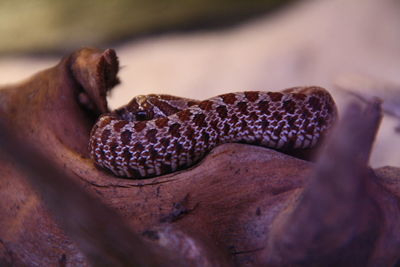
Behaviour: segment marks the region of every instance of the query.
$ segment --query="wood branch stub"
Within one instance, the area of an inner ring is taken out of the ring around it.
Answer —
[[[385,230],[386,220],[391,221],[399,216],[399,208],[394,206],[397,201],[396,197],[387,195],[374,174],[367,166],[375,135],[379,126],[381,115],[379,102],[372,102],[364,109],[354,104],[349,107],[333,134],[331,139],[317,164],[315,173],[302,193],[297,196],[294,201],[277,219],[273,224],[273,235],[269,242],[270,249],[268,259],[271,264],[309,266],[334,266],[341,265],[364,266],[368,264],[382,262],[391,265],[397,261],[392,251],[385,259],[374,257],[381,248],[375,244],[381,244],[382,236],[386,236]],[[396,236],[384,242],[396,243],[400,240]],[[393,213],[389,214],[389,208]]]

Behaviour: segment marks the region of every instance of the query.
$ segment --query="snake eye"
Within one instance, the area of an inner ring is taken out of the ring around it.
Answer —
[[[141,121],[147,120],[149,119],[149,115],[147,111],[143,110],[136,112],[136,120]]]

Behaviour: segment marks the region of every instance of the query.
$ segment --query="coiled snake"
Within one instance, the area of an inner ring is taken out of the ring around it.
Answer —
[[[89,147],[91,156],[97,165],[107,169],[118,176],[137,178],[146,178],[171,172],[191,166],[202,158],[209,151],[220,144],[236,142],[254,144],[284,151],[301,148],[309,148],[315,146],[325,132],[332,126],[337,114],[335,103],[330,95],[325,89],[318,87],[296,87],[277,92],[250,91],[224,94],[201,101],[166,95],[151,95],[135,97],[130,103],[110,113],[102,115],[92,129]]]

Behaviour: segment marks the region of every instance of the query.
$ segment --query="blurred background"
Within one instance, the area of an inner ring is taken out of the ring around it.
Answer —
[[[400,0],[181,0],[158,0],[148,1],[128,0],[100,1],[2,0],[0,4],[0,85],[13,83],[24,79],[42,69],[50,67],[57,63],[63,55],[84,46],[115,49],[120,59],[121,65],[120,77],[122,82],[114,91],[109,99],[112,108],[125,104],[136,94],[165,93],[201,99],[227,92],[250,90],[277,90],[300,85],[317,85],[325,87],[331,91],[339,106],[339,111],[343,110],[347,102],[355,98],[368,98],[378,95],[384,102],[384,107],[387,113],[382,124],[371,160],[372,166],[377,167],[387,165],[400,166]]]

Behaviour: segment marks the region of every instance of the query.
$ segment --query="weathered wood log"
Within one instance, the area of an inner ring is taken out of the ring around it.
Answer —
[[[56,67],[43,71],[23,83],[0,90],[0,229],[0,264],[27,265],[67,265],[112,264],[217,266],[290,265],[328,265],[334,263],[361,265],[394,264],[399,261],[400,227],[399,218],[400,170],[393,167],[374,171],[367,167],[369,154],[379,122],[379,104],[372,104],[365,115],[358,106],[343,115],[344,119],[316,165],[269,149],[241,144],[229,144],[218,147],[196,166],[180,172],[145,180],[132,180],[117,178],[95,167],[87,155],[87,146],[90,129],[96,117],[107,110],[106,95],[117,82],[118,61],[113,50],[83,49],[63,59]]]

